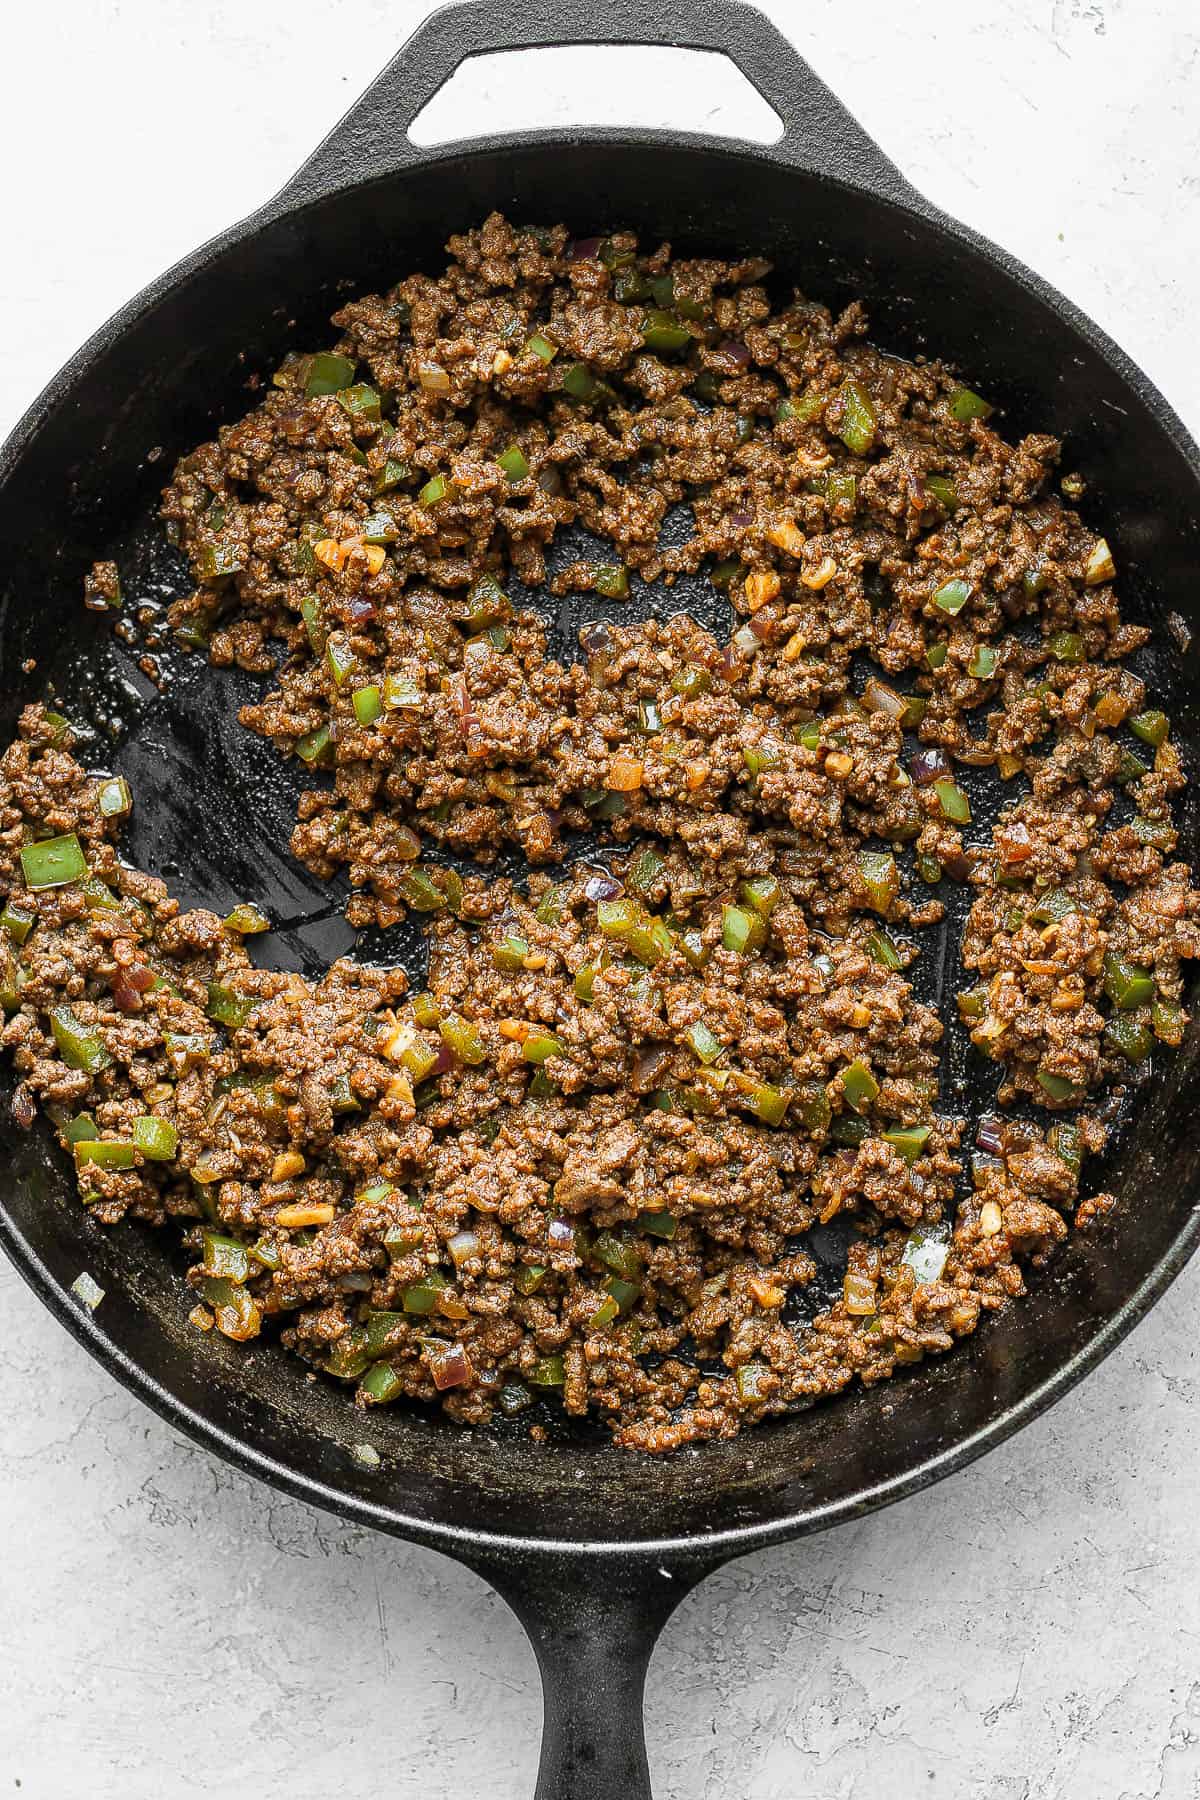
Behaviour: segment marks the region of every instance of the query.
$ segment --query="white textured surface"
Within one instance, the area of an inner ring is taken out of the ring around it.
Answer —
[[[709,1580],[670,1623],[651,1672],[647,1720],[661,1800],[884,1800],[919,1795],[996,1800],[1193,1800],[1200,1795],[1200,1592],[1196,1582],[1197,1270],[1185,1276],[1128,1345],[1052,1414],[986,1461],[917,1500],[808,1544],[756,1556]],[[314,1800],[330,1791],[515,1800],[532,1792],[539,1714],[533,1660],[512,1618],[478,1580],[433,1554],[374,1538],[278,1497],[190,1448],[101,1374],[3,1268],[0,1280],[0,1790],[46,1800],[85,1790],[93,1800],[256,1794]],[[1038,267],[1110,329],[1200,429],[1200,372],[1193,324],[1200,295],[1200,35],[1193,0],[975,0],[914,10],[883,0],[768,6],[919,187]],[[70,0],[66,7],[13,6],[5,15],[5,95],[0,124],[6,215],[0,309],[0,427],[6,428],[80,339],[158,270],[275,189],[427,9],[411,0]],[[597,93],[586,62],[540,102],[542,119],[653,117],[660,76]]]

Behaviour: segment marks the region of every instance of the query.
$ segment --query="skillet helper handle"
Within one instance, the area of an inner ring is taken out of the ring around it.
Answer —
[[[755,153],[790,166],[847,181],[898,200],[918,200],[898,170],[768,18],[742,0],[564,0],[528,0],[508,9],[490,0],[460,0],[431,14],[274,200],[269,210],[285,210],[430,158],[408,138],[409,126],[464,61],[475,55],[508,50],[587,45],[666,46],[715,52],[730,58],[780,118],[784,133],[773,146],[752,145]],[[688,135],[687,142],[728,144],[730,140]]]
[[[513,1608],[533,1645],[541,1673],[544,1707],[543,1734],[535,1800],[652,1800],[644,1734],[643,1703],[646,1674],[655,1643],[670,1614],[715,1562],[692,1569],[641,1562],[619,1563],[541,1554],[524,1564],[512,1564],[495,1554],[467,1559]]]

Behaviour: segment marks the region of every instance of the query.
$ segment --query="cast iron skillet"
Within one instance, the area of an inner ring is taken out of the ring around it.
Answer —
[[[152,522],[158,490],[175,455],[248,406],[247,380],[271,371],[287,347],[320,344],[337,297],[440,262],[445,236],[500,207],[519,220],[567,221],[582,234],[622,223],[686,249],[769,252],[782,276],[834,305],[864,295],[878,343],[909,354],[935,348],[1003,407],[1007,430],[1055,429],[1091,482],[1090,514],[1114,542],[1127,608],[1158,628],[1147,669],[1189,759],[1196,743],[1200,455],[1155,388],[1101,332],[1044,282],[921,199],[764,17],[734,1],[534,0],[507,10],[476,0],[432,16],[279,197],[157,281],[96,335],[38,398],[0,456],[0,729],[7,738],[20,705],[53,683],[99,735],[83,747],[93,765],[127,769],[138,796],[128,855],[167,876],[192,903],[254,897],[285,924],[267,954],[309,967],[348,946],[333,904],[286,856],[294,784],[271,751],[232,721],[241,684],[189,662],[159,699],[123,648],[78,604],[84,568],[114,550],[133,596],[166,595],[183,581]],[[462,1432],[426,1414],[360,1413],[266,1344],[244,1352],[187,1326],[172,1235],[100,1230],[79,1209],[61,1157],[42,1134],[2,1126],[5,1170],[0,1242],[54,1314],[116,1376],[177,1427],[249,1472],[345,1517],[440,1548],[484,1574],[516,1609],[535,1644],[547,1689],[539,1800],[635,1800],[650,1793],[639,1717],[643,1677],[656,1632],[688,1588],[729,1557],[858,1516],[956,1470],[1048,1407],[1115,1345],[1162,1292],[1195,1248],[1200,1073],[1195,1037],[1155,1072],[1101,1177],[1121,1199],[1108,1230],[1071,1241],[1028,1299],[947,1356],[882,1387],[665,1461],[614,1452],[601,1435]],[[666,132],[548,131],[417,152],[405,127],[468,54],[515,46],[628,41],[726,51],[778,112],[785,133],[771,149]],[[957,1045],[942,1102],[970,1113],[989,1092]],[[66,1292],[85,1266],[107,1293],[93,1316]],[[383,1458],[373,1471],[350,1454],[366,1440]],[[1195,858],[1195,813],[1186,815],[1183,850]]]

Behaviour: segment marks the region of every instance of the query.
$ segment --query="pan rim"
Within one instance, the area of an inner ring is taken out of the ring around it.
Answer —
[[[33,1247],[0,1209],[0,1245],[30,1287],[65,1328],[119,1382],[189,1439],[271,1486],[356,1523],[482,1563],[499,1554],[585,1556],[589,1559],[709,1564],[865,1516],[964,1468],[1044,1413],[1105,1359],[1147,1314],[1200,1246],[1200,1203],[1194,1202],[1189,1217],[1158,1261],[1123,1302],[1062,1365],[992,1420],[905,1471],[834,1501],[769,1520],[683,1536],[580,1540],[525,1535],[429,1520],[330,1486],[250,1446],[173,1395],[110,1338],[93,1315],[76,1309]],[[893,193],[798,165],[756,144],[687,133],[593,127],[466,139],[423,151],[392,172],[339,188],[336,199],[422,176],[437,164],[515,156],[548,149],[576,151],[594,146],[638,153],[696,152],[797,177],[891,210],[923,232],[934,231],[955,251],[982,256],[1053,317],[1058,328],[1082,340],[1139,399],[1185,464],[1200,493],[1200,447],[1157,385],[1096,322],[1022,261],[911,191]],[[330,203],[333,193],[294,201],[284,192],[192,251],[146,285],[95,330],[42,388],[0,446],[0,489],[7,483],[45,422],[70,399],[76,381],[149,311],[238,246]]]

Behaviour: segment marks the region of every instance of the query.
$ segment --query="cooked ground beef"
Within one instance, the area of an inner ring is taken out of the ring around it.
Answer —
[[[492,220],[452,242],[450,268],[344,307],[334,350],[287,358],[262,404],[179,463],[162,510],[199,583],[171,614],[179,638],[267,678],[242,723],[332,777],[302,796],[292,849],[320,879],[348,871],[356,926],[428,916],[428,986],[410,995],[405,973],[337,962],[319,982],[251,967],[241,939],[266,924],[253,911],[181,913],[160,882],[120,864],[109,836],[129,797],[77,766],[64,721],[35,706],[0,765],[0,885],[10,892],[0,985],[25,1122],[43,1104],[76,1155],[82,1199],[104,1219],[181,1217],[195,1253],[196,1323],[244,1340],[274,1321],[289,1347],[375,1404],[411,1395],[475,1424],[556,1391],[570,1414],[601,1413],[624,1445],[659,1451],[718,1434],[943,1349],[1023,1288],[1020,1267],[1111,1206],[1104,1193],[1079,1201],[1079,1164],[1107,1135],[1080,1101],[1103,1084],[1122,1086],[1183,1031],[1181,959],[1200,954],[1199,899],[1175,850],[1170,801],[1184,779],[1166,722],[1122,661],[1147,635],[1119,619],[1110,551],[1050,489],[1059,445],[1044,434],[1005,444],[981,399],[938,364],[912,366],[867,345],[859,307],[837,319],[802,298],[773,310],[761,262],[677,261],[624,235],[581,242]],[[962,1121],[936,1108],[943,1024],[906,977],[956,883],[975,890],[961,941],[961,1019],[1004,1073],[999,1096],[1059,1112],[1045,1127],[1014,1116],[985,1119],[963,1184]],[[553,593],[599,592],[613,603],[571,661],[553,657],[534,601],[555,532],[572,524],[612,546],[551,576]],[[728,642],[670,607],[671,582],[705,567],[727,593],[735,624]],[[840,1299],[804,1308],[816,1268],[804,1235],[837,1219],[854,1228]],[[1011,794],[991,829],[974,819],[956,769],[988,768]],[[655,617],[622,623],[632,577],[655,586]],[[119,602],[119,571],[104,563],[88,585],[92,605]],[[518,881],[487,866],[515,847],[530,871]]]

